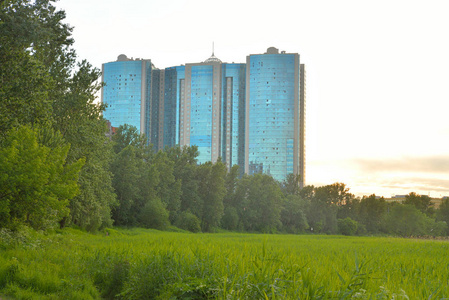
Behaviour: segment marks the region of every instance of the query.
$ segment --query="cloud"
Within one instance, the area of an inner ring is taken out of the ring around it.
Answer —
[[[438,155],[423,157],[424,156],[415,157],[408,156],[403,157],[376,159],[364,158],[339,160],[317,161],[313,161],[308,164],[309,178],[308,184],[313,184],[316,186],[326,185],[336,182],[342,182],[348,185],[350,192],[358,196],[375,194],[387,197],[415,192],[421,194],[429,194],[433,197],[449,196],[449,156]]]
[[[430,156],[428,157],[406,157],[394,159],[356,159],[351,161],[364,172],[394,172],[417,173],[447,173],[449,170],[449,156]]]
[[[415,192],[421,194],[428,194],[434,197],[449,196],[449,178],[430,177],[426,174],[422,173],[423,176],[406,176],[391,176],[383,175],[378,173],[378,174],[362,178],[360,178],[351,184],[354,185],[352,189],[355,194],[359,196],[372,194],[381,195],[388,197],[392,195],[403,194],[408,194],[411,192]]]
[[[382,188],[395,189],[409,190],[414,191],[422,191],[426,192],[429,191],[445,193],[449,193],[449,179],[428,178],[418,177],[413,178],[398,178],[397,180],[393,178],[384,180],[382,180],[379,184]]]

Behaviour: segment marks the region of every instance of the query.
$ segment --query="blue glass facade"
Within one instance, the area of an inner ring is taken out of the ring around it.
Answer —
[[[222,114],[221,127],[221,156],[223,161],[229,168],[235,165],[240,165],[240,174],[244,174],[244,169],[245,121],[246,71],[246,64],[225,64],[222,64],[222,106],[221,110]]]
[[[108,105],[104,113],[104,118],[110,121],[113,127],[118,127],[121,125],[128,124],[136,127],[141,132],[146,134],[149,139],[148,125],[150,104],[150,95],[148,91],[151,89],[151,74],[152,68],[151,61],[147,60],[127,60],[112,62],[103,64],[103,77],[102,79],[105,84],[102,91],[102,101]],[[146,118],[146,122],[142,122],[142,118]]]
[[[185,66],[180,66],[176,67],[165,68],[165,83],[164,108],[163,135],[164,133],[163,141],[164,147],[173,147],[179,144],[180,116],[180,107],[181,99],[184,99]]]
[[[247,126],[248,158],[247,172],[251,174],[258,173],[265,173],[280,181],[284,180],[287,174],[297,171],[295,155],[298,155],[299,133],[298,123],[299,101],[299,58],[297,54],[263,54],[259,55],[252,55],[247,58],[247,81],[249,85],[247,94],[248,98],[247,108],[248,118]]]
[[[148,113],[146,115],[146,124],[150,124],[148,130],[150,137],[150,141],[154,148],[156,150],[161,148],[159,136],[160,136],[160,130],[162,129],[163,123],[160,122],[163,117],[163,109],[164,99],[160,97],[162,83],[164,82],[163,71],[157,69],[152,72],[151,84],[152,86],[150,94],[150,99],[149,103],[150,105]]]
[[[137,127],[139,131],[145,134],[157,150],[178,145],[198,146],[199,153],[198,162],[203,163],[210,161],[214,162],[220,157],[229,169],[234,165],[240,165],[241,175],[259,173],[269,174],[281,182],[289,173],[300,174],[304,186],[305,163],[305,66],[299,63],[299,54],[280,53],[276,48],[268,48],[267,53],[247,56],[246,64],[223,63],[213,55],[204,62],[168,68],[160,70],[154,67],[149,60],[132,60],[121,54],[116,62],[103,64],[103,80],[106,84],[102,92],[102,100],[109,105],[103,115],[115,127],[126,123]]]
[[[213,145],[212,137],[213,123],[213,114],[212,110],[213,102],[213,65],[198,65],[191,67],[191,83],[190,106],[190,145],[197,145],[199,153],[198,160],[199,163],[204,163],[211,160],[212,151],[213,146],[217,147],[217,145]]]

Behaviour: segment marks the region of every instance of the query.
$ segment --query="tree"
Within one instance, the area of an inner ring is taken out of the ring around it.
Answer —
[[[282,184],[282,190],[285,196],[286,195],[299,195],[301,189],[300,188],[300,180],[301,176],[298,174],[289,173],[286,177]]]
[[[305,212],[308,208],[308,203],[297,195],[293,194],[289,194],[285,199],[283,207],[281,213],[281,221],[284,227],[288,232],[293,233],[297,233],[304,232],[308,227],[308,225],[306,217]]]
[[[117,224],[131,226],[141,225],[152,228],[161,229],[166,228],[169,223],[168,215],[174,222],[180,208],[180,199],[181,183],[173,176],[174,162],[169,159],[167,153],[161,152],[154,153],[151,146],[146,145],[146,139],[137,131],[136,127],[125,124],[119,127],[113,137],[113,149],[117,151],[112,167],[114,175],[113,185],[118,197],[119,205],[113,209],[113,217]]]
[[[181,193],[180,198],[181,212],[188,211],[201,219],[203,203],[199,195],[199,183],[197,177],[197,167],[198,147],[196,146],[186,147],[188,146],[181,147],[177,146],[175,147],[165,149],[169,160],[174,162],[173,169],[173,173],[175,180],[181,182]]]
[[[112,164],[113,179],[112,184],[117,196],[118,204],[112,211],[112,216],[116,225],[136,225],[136,215],[133,210],[135,204],[140,196],[140,192],[138,184],[141,176],[142,166],[142,160],[137,158],[135,147],[129,145],[121,150],[120,153],[116,154],[115,158]]]
[[[237,211],[239,215],[240,222],[242,222],[243,228],[248,231],[275,232],[280,225],[280,216],[282,197],[282,193],[278,184],[271,176],[264,174],[257,174],[249,176],[245,175],[239,182],[236,191]]]
[[[53,76],[64,62],[74,58],[74,52],[67,47],[74,42],[70,37],[71,28],[60,22],[65,16],[64,12],[55,10],[48,0],[35,1],[13,0],[5,0],[0,5],[0,66],[0,100],[0,135],[5,133],[8,129],[23,124],[34,124],[52,120],[52,91],[57,90],[57,82]],[[64,71],[66,78],[70,71],[68,67]]]
[[[235,194],[236,190],[239,180],[239,174],[240,174],[238,165],[233,165],[225,177],[225,183],[226,193],[223,199],[223,203],[224,209],[222,220],[222,227],[229,230],[237,230],[239,225],[239,214],[238,216],[235,200]]]
[[[373,233],[378,233],[381,229],[384,215],[387,210],[387,205],[383,197],[377,198],[374,194],[370,196],[364,196],[361,200],[358,206],[358,215],[357,219],[359,223],[363,224],[368,232]]]
[[[214,164],[208,162],[199,166],[197,174],[198,176],[199,188],[198,192],[203,204],[201,212],[201,226],[203,231],[206,232],[211,231],[212,227],[217,227],[220,223],[224,210],[223,203],[223,199],[226,193],[225,183],[226,167],[220,159]]]
[[[109,170],[111,148],[105,136],[106,124],[101,115],[105,107],[95,102],[95,95],[102,85],[97,83],[100,73],[84,60],[76,66],[76,54],[72,46],[74,41],[71,37],[72,28],[63,23],[65,16],[64,11],[57,11],[50,0],[31,1],[27,0],[7,0],[1,3],[0,20],[0,81],[0,98],[0,140],[4,130],[23,124],[52,124],[55,129],[61,132],[65,140],[71,145],[67,158],[67,163],[73,163],[83,158],[85,162],[79,177],[80,194],[70,200],[70,217],[60,223],[71,222],[89,230],[95,230],[102,226],[111,226],[111,208],[115,203],[115,197],[111,184],[111,174]]]
[[[170,160],[166,152],[158,151],[152,161],[159,175],[159,183],[156,188],[157,195],[165,206],[168,211],[170,215],[170,220],[173,224],[180,211],[181,207],[181,179],[176,179],[173,174],[174,170],[174,162]]]
[[[39,62],[32,56],[28,53],[14,49],[7,49],[4,43],[0,48],[0,87],[0,139],[10,129],[21,124],[26,124],[43,123],[51,119],[51,114],[52,108],[49,100],[47,91],[50,86],[52,81],[48,74]],[[2,26],[0,21],[0,37],[3,37]]]
[[[55,128],[61,131],[66,139],[72,146],[68,156],[69,161],[83,157],[87,159],[80,175],[80,194],[70,202],[71,214],[70,222],[78,226],[93,231],[103,227],[112,225],[111,210],[117,203],[112,184],[112,174],[110,170],[113,155],[112,146],[105,134],[107,130],[106,121],[102,118],[101,114],[105,107],[95,102],[95,93],[102,87],[96,82],[100,75],[99,70],[93,68],[87,62],[82,61],[71,78],[62,78],[60,73],[57,78],[67,90],[58,94],[54,92],[56,99],[53,103],[53,107],[55,123]]]
[[[362,201],[358,198],[354,198],[352,199],[348,199],[344,204],[339,206],[338,209],[337,218],[340,219],[350,218],[354,220],[357,220],[359,216],[360,205],[360,201]]]
[[[239,174],[239,166],[237,165],[233,165],[235,166],[232,166],[230,171],[226,174],[225,180],[226,194],[224,198],[223,197],[223,201],[225,208],[229,206],[233,206],[233,201],[235,196],[235,192],[237,187]]]
[[[342,205],[348,201],[348,200],[353,198],[353,195],[349,193],[344,184],[336,183],[335,184],[314,188],[314,191],[312,195],[311,201],[307,215],[307,219],[312,230],[315,232],[336,233],[338,230],[337,219],[338,205]]]
[[[385,224],[387,232],[404,237],[430,235],[440,235],[447,229],[447,225],[442,222],[437,222],[419,210],[414,205],[406,204],[396,204],[391,208],[390,212],[386,215]]]
[[[53,70],[54,79],[57,83],[59,88],[52,91],[55,128],[62,132],[66,140],[70,142],[72,146],[68,159],[75,160],[85,156],[86,162],[81,173],[79,182],[81,191],[79,195],[70,202],[71,213],[70,222],[91,231],[97,230],[98,228],[112,225],[111,210],[116,204],[116,200],[112,185],[112,175],[110,171],[110,166],[112,155],[111,145],[105,135],[107,128],[106,122],[101,115],[106,106],[95,102],[97,91],[102,87],[97,82],[100,72],[85,61],[80,62],[72,77],[67,77],[65,70],[74,66],[74,61],[67,59],[65,67],[58,64]],[[61,70],[57,74],[55,70]]]
[[[237,230],[240,222],[239,221],[239,216],[235,207],[231,206],[226,206],[224,209],[224,213],[222,219],[222,226],[224,229],[231,230]]]
[[[448,226],[449,224],[449,198],[447,198],[443,200],[443,201],[440,205],[437,211],[437,220],[441,222],[445,222]],[[446,234],[447,235],[449,235],[449,227],[447,227]]]
[[[36,229],[44,229],[55,226],[59,220],[68,215],[69,211],[67,207],[69,200],[75,196],[79,191],[77,183],[79,173],[84,163],[83,158],[71,164],[66,164],[66,158],[70,146],[63,141],[61,135],[53,132],[53,138],[36,129],[32,129],[28,126],[20,126],[7,132],[6,136],[0,147],[0,165],[2,169],[0,176],[0,227],[6,227],[13,228],[20,224],[29,225]],[[49,144],[53,143],[54,147],[48,147],[39,142],[39,136]]]
[[[434,213],[433,204],[430,197],[426,195],[419,195],[413,192],[411,192],[411,193],[405,196],[405,199],[404,204],[414,205],[417,209],[426,214],[431,217]]]
[[[134,147],[143,151],[147,143],[146,137],[138,132],[137,127],[127,124],[123,124],[116,129],[116,133],[112,136],[113,144],[113,149],[115,153],[119,153],[126,147],[130,145]]]

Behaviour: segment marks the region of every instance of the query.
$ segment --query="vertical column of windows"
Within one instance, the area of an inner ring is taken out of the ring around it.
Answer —
[[[183,138],[183,125],[182,125],[184,121],[184,107],[183,103],[185,102],[185,79],[180,79],[179,82],[179,87],[180,85],[179,92],[179,99],[178,110],[177,110],[179,114],[178,118],[177,135],[176,133],[177,140],[177,144],[180,143]]]
[[[160,70],[160,74],[159,95],[159,104],[158,125],[158,150],[159,150],[163,149],[164,137],[164,116],[165,96],[164,98],[165,90],[165,72],[164,70]]]
[[[195,65],[191,67],[191,88],[189,93],[188,84],[187,82],[186,96],[191,98],[190,112],[191,114],[191,121],[189,130],[190,138],[190,145],[197,145],[199,153],[198,162],[202,163],[213,160],[212,154],[213,148],[213,130],[214,122],[213,115],[217,113],[214,109],[214,93],[217,94],[217,90],[214,90],[213,71],[213,67],[209,65]]]
[[[233,114],[233,107],[232,103],[233,97],[233,77],[226,77],[226,106],[225,125],[226,123],[225,130],[225,150],[226,160],[229,169],[235,163],[232,159],[232,133],[233,123],[231,117]]]
[[[220,133],[221,119],[220,121],[221,113],[221,94],[220,90],[221,86],[221,64],[214,64],[211,66],[213,71],[212,76],[213,87],[212,88],[213,95],[212,96],[212,124],[213,122],[212,131],[212,142],[211,161],[213,162],[217,161],[217,160],[220,155]]]
[[[177,86],[176,73],[176,68],[166,68],[164,74],[164,82],[163,97],[164,101],[163,110],[164,114],[163,131],[163,147],[173,147],[175,144],[176,118],[175,120]]]

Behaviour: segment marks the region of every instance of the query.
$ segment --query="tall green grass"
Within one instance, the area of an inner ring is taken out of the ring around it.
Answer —
[[[258,235],[231,233],[209,234],[194,234],[137,229],[127,230],[108,230],[109,235],[101,234],[94,235],[71,229],[48,235],[30,232],[15,244],[4,238],[0,242],[0,294],[15,299],[239,299],[438,299],[449,297],[449,271],[449,242],[390,238],[364,237],[273,235]]]

